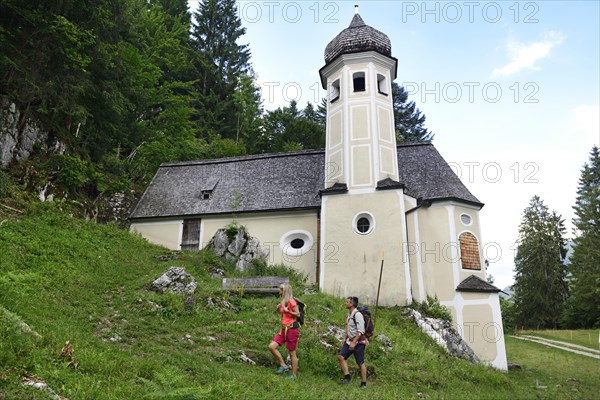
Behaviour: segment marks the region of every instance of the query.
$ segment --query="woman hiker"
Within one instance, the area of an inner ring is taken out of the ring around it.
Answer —
[[[299,334],[299,324],[296,319],[301,315],[297,303],[293,297],[292,288],[289,283],[279,285],[279,292],[281,299],[276,308],[278,312],[282,314],[282,326],[279,332],[273,338],[268,347],[268,348],[279,364],[279,368],[274,373],[280,375],[290,370],[290,369],[283,360],[282,355],[277,348],[285,343],[291,359],[291,374],[286,379],[296,379],[297,374],[298,362],[296,351]]]

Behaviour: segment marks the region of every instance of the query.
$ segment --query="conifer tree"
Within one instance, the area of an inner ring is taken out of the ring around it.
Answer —
[[[224,138],[236,139],[249,133],[239,131],[241,120],[255,119],[260,113],[260,106],[257,88],[252,81],[253,77],[251,70],[249,45],[237,43],[246,32],[237,13],[236,0],[207,0],[199,3],[192,31],[192,40],[196,52],[195,61],[198,76],[196,105],[198,113],[199,127],[199,136],[209,138],[219,135]],[[248,129],[255,124],[246,124]],[[248,85],[248,77],[252,80]]]
[[[600,326],[600,151],[595,145],[590,152],[589,163],[584,164],[579,182],[576,201],[574,208],[575,214],[573,221],[575,238],[571,263],[569,267],[570,277],[569,281],[570,295],[564,321],[571,327],[578,328],[588,328]]]
[[[277,110],[267,111],[263,117],[263,133],[253,144],[252,151],[257,153],[270,152],[295,151],[306,149],[319,149],[324,147],[325,143],[325,126],[321,123],[322,117],[318,109],[316,109],[312,103],[307,103],[305,110],[300,110],[296,101],[293,99],[287,107],[279,107]]]
[[[567,296],[566,275],[564,264],[564,259],[566,255],[565,231],[564,222],[554,210],[551,214],[548,208],[538,196],[534,196],[525,210],[519,228],[518,247],[515,259],[515,283],[513,287],[514,293],[515,321],[518,326],[546,328],[556,328]]]
[[[428,141],[433,140],[434,134],[428,131],[424,126],[426,118],[416,106],[414,101],[408,102],[408,94],[403,87],[393,82],[392,86],[393,104],[396,136],[399,143],[403,142],[418,141]]]

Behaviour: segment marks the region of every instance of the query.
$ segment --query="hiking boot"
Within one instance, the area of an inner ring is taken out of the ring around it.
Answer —
[[[286,365],[287,366],[279,366],[279,367],[275,372],[276,375],[280,375],[290,370],[291,369],[290,367]]]
[[[367,387],[365,383],[361,383],[360,388],[361,389],[366,389]]]
[[[284,379],[289,380],[293,380],[297,379],[296,375],[291,374],[289,375]]]
[[[340,381],[339,382],[340,385],[349,384],[351,382],[351,378],[345,377]]]

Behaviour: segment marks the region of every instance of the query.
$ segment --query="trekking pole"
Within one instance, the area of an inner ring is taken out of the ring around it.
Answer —
[[[373,322],[374,328],[377,321],[378,304],[380,291],[382,276],[383,267],[384,263],[384,253],[382,250],[382,257],[380,271],[379,281],[377,295],[376,299],[376,303],[374,319],[374,324]]]

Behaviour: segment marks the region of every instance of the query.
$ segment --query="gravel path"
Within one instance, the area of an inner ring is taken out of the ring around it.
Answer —
[[[532,336],[527,335],[517,336],[511,335],[509,336],[516,339],[530,341],[542,344],[547,346],[552,347],[582,355],[598,359],[600,359],[600,350],[597,350],[574,344],[565,342]]]

